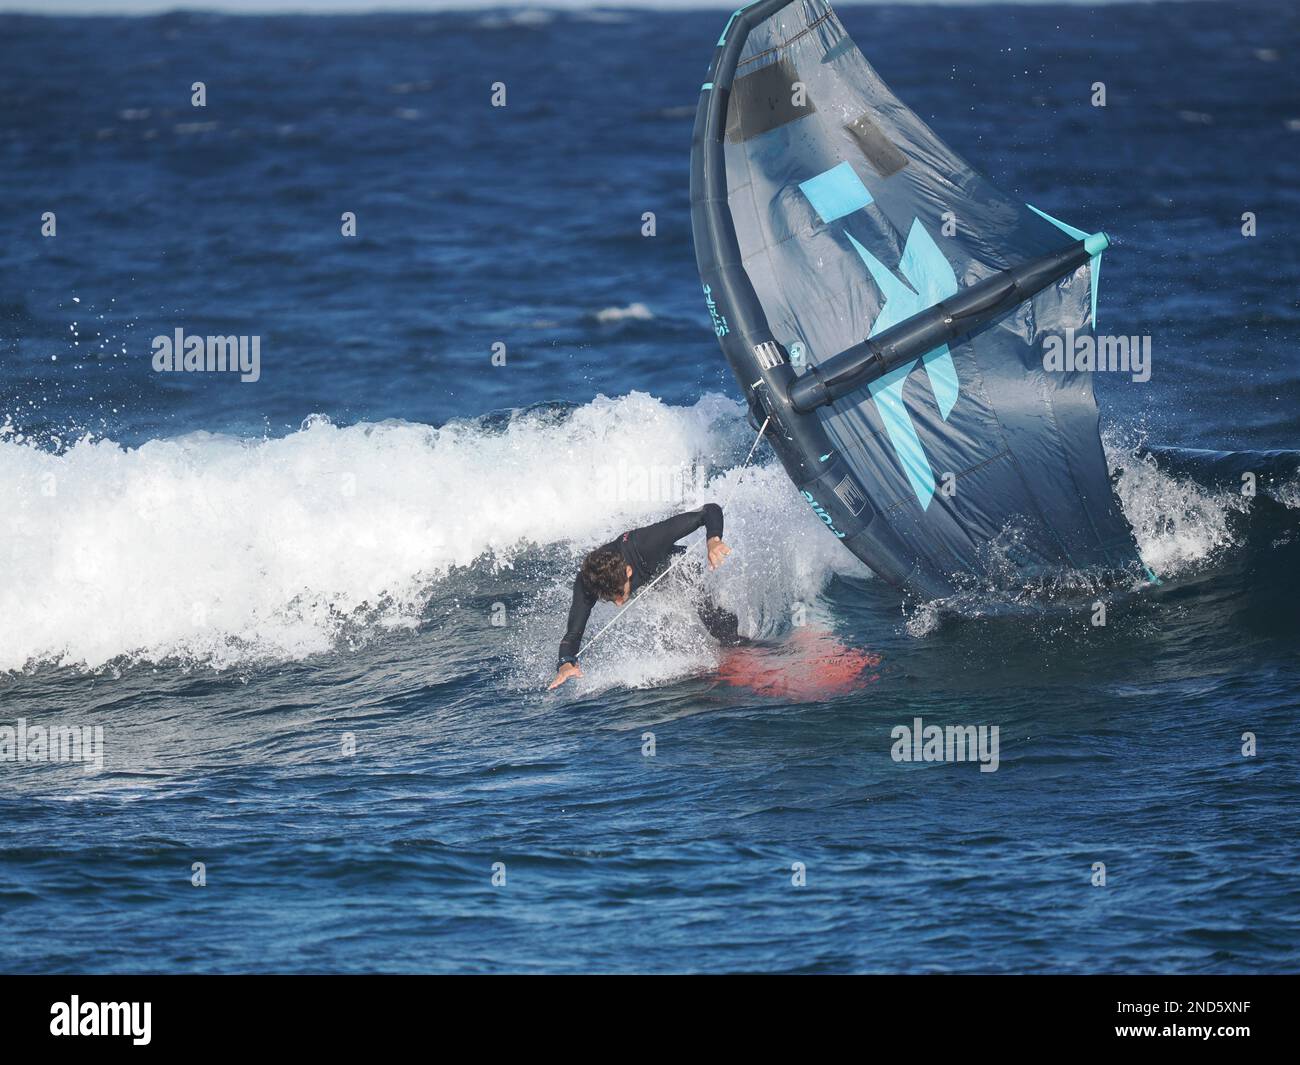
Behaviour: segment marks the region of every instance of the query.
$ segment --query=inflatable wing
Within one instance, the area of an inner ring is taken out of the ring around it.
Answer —
[[[830,531],[885,580],[930,596],[948,594],[967,576],[1006,570],[1029,579],[1064,570],[1127,571],[1138,564],[1135,542],[1113,495],[1100,441],[1090,373],[1061,356],[1094,328],[1099,261],[1108,238],[1075,229],[1001,192],[962,161],[889,91],[822,0],[760,0],[732,15],[717,45],[697,109],[691,161],[692,223],[700,274],[716,334],[756,416],[774,419],[770,437],[790,477]]]

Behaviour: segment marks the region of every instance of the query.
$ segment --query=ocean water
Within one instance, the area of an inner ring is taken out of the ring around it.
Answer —
[[[1107,6],[845,7],[842,21],[894,90],[954,147],[1002,185],[1069,222],[1110,232],[1100,312],[1103,329],[1154,338],[1151,381],[1100,374],[1097,387],[1120,499],[1161,586],[1113,604],[1104,628],[1076,608],[904,603],[829,537],[764,449],[741,470],[752,437],[701,302],[689,234],[687,164],[696,93],[725,12],[499,11],[365,16],[0,18],[0,724],[101,726],[104,765],[0,762],[0,969],[8,972],[1293,971],[1300,951],[1300,858],[1297,854],[1300,484],[1275,477],[1258,496],[1156,466],[1145,446],[1250,450],[1300,448],[1300,24],[1284,5],[1163,3]],[[730,561],[705,581],[773,650],[738,664],[712,645],[675,592],[647,600],[593,649],[581,682],[546,693],[574,566],[585,550],[627,528],[708,499],[726,499]],[[175,330],[261,337],[259,380],[152,372],[150,341]],[[891,729],[923,722],[999,726],[1000,766],[893,761]]]

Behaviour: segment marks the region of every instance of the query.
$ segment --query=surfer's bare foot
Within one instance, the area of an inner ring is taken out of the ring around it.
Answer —
[[[548,690],[552,690],[563,684],[572,677],[578,677],[582,676],[582,672],[579,666],[573,663],[565,663],[558,671],[555,678],[548,687]]]

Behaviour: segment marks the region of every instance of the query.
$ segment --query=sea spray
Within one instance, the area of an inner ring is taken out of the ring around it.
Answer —
[[[594,491],[604,472],[647,463],[666,468],[711,464],[714,476],[685,482],[692,498],[726,487],[728,463],[738,464],[751,435],[736,402],[714,394],[682,408],[634,392],[564,410],[538,409],[432,427],[396,421],[341,427],[316,416],[285,437],[251,440],[200,432],[128,448],[108,440],[84,439],[56,454],[9,436],[0,440],[0,484],[4,493],[0,542],[8,576],[0,590],[0,670],[15,670],[39,661],[97,669],[118,659],[197,662],[221,668],[265,660],[294,660],[330,651],[351,627],[373,632],[416,625],[433,586],[458,569],[498,570],[539,547],[570,559],[630,528],[698,504],[694,498],[668,499]],[[805,515],[783,474],[750,469],[763,490],[738,494],[727,530],[770,575],[745,587],[776,587],[784,597],[812,574],[830,574],[827,563],[862,570]],[[736,603],[748,593],[723,584],[720,599],[754,623],[769,605]],[[756,507],[762,528],[746,533],[745,510]],[[769,579],[778,563],[786,579]]]

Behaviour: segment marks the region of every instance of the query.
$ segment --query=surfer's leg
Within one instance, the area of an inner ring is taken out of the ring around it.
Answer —
[[[747,639],[739,634],[738,628],[739,624],[737,616],[706,599],[697,606],[697,613],[708,632],[724,646],[736,646],[748,643]]]

